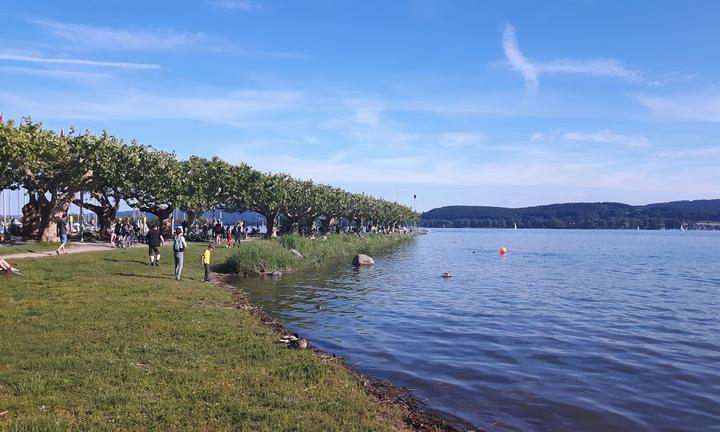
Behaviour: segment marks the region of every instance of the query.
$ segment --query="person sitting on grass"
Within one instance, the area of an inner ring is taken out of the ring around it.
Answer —
[[[14,265],[1,258],[0,259],[0,272],[5,273],[6,273],[6,277],[8,277],[14,274],[22,275],[17,268],[13,266]]]
[[[207,248],[201,257],[201,262],[204,267],[204,276],[203,281],[209,282],[210,281],[209,274],[209,268],[211,256],[211,253],[214,248],[213,244],[209,244]]]
[[[11,271],[13,267],[8,262],[1,258],[0,259],[0,271],[7,271],[7,272]]]

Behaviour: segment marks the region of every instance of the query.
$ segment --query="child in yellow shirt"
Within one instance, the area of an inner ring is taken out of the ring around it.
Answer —
[[[201,262],[204,267],[204,281],[210,281],[209,274],[209,268],[211,256],[211,253],[214,248],[213,244],[209,244],[207,249],[205,251],[201,257]]]

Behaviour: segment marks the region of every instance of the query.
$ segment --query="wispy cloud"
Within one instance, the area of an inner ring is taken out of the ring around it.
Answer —
[[[251,116],[264,112],[278,112],[297,108],[303,93],[295,91],[273,90],[241,90],[220,94],[170,95],[127,89],[115,89],[114,91],[98,92],[93,94],[63,93],[59,94],[47,91],[39,95],[18,94],[0,91],[0,104],[6,106],[7,110],[21,114],[30,113],[40,118],[81,119],[96,120],[131,119],[189,119],[244,127]]]
[[[86,84],[91,81],[99,81],[106,80],[112,77],[111,73],[99,72],[93,72],[69,70],[40,67],[1,66],[0,67],[0,72],[22,75],[27,75],[42,76],[52,78],[79,82],[80,83]]]
[[[620,134],[608,129],[593,131],[558,131],[550,133],[540,132],[533,133],[528,141],[533,142],[554,142],[559,140],[581,142],[603,143],[620,145],[631,148],[645,147],[650,146],[650,142],[644,135],[634,134]]]
[[[246,48],[224,39],[197,32],[179,32],[171,29],[159,28],[119,28],[103,26],[97,26],[48,20],[29,20],[34,24],[39,26],[47,32],[65,42],[64,48],[71,50],[126,51],[152,52],[197,50],[227,53],[249,56],[296,59],[305,59],[311,57],[303,53],[280,51],[268,51]]]
[[[615,144],[623,145],[629,147],[635,148],[640,147],[646,147],[650,144],[646,137],[639,135],[623,135],[615,133],[609,130],[599,130],[601,131],[587,132],[583,132],[573,131],[562,133],[562,139],[572,141],[589,142]]]
[[[636,96],[639,102],[662,117],[683,120],[717,123],[720,122],[720,93],[714,92],[706,94],[691,94],[671,96],[643,95]]]
[[[224,9],[231,10],[249,10],[256,9],[259,7],[253,1],[249,0],[210,0],[209,3],[214,6]]]
[[[592,76],[604,76],[622,78],[633,80],[638,80],[642,78],[639,72],[626,69],[620,61],[615,59],[593,59],[583,60],[562,59],[549,62],[535,64],[539,73],[561,73],[576,74]]]
[[[634,80],[641,80],[642,76],[639,72],[626,69],[620,60],[603,58],[593,59],[560,59],[547,62],[536,62],[524,56],[519,47],[515,27],[506,23],[503,34],[502,45],[505,56],[511,68],[519,72],[524,77],[526,89],[532,93],[537,92],[539,85],[539,78],[541,74],[556,74],[560,73],[593,76],[613,77]]]
[[[442,133],[437,135],[437,143],[444,147],[453,148],[457,148],[471,146],[481,143],[485,139],[485,135],[480,133],[452,132]]]
[[[101,67],[112,68],[135,69],[159,69],[162,67],[158,64],[142,63],[120,62],[65,58],[46,57],[23,55],[12,53],[0,53],[0,60],[34,63],[57,64],[72,65]]]
[[[519,49],[516,33],[514,28],[511,24],[506,24],[503,34],[503,39],[502,44],[505,56],[513,69],[521,73],[524,77],[526,88],[532,92],[536,92],[539,85],[537,66],[526,58]]]
[[[76,47],[91,49],[153,51],[185,48],[208,42],[208,37],[201,33],[192,33],[178,32],[167,29],[154,29],[150,30],[131,28],[116,28],[43,20],[31,20],[34,24],[38,25],[51,34],[72,43]]]

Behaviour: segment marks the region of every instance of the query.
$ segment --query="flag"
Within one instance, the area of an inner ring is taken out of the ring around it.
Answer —
[[[0,113],[0,124],[3,124],[3,113]]]
[[[61,128],[60,135],[60,137],[63,137],[64,135],[64,130],[65,129]]]

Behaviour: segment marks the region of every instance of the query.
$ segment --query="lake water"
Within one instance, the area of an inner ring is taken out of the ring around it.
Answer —
[[[410,389],[430,406],[490,431],[720,431],[720,232],[529,230],[437,230],[378,257],[373,269],[353,270],[349,265],[318,273],[291,275],[278,280],[242,282],[252,298],[322,349],[345,356],[354,368]],[[497,254],[501,245],[510,251],[504,258]],[[455,276],[444,280],[439,274],[448,270]]]

